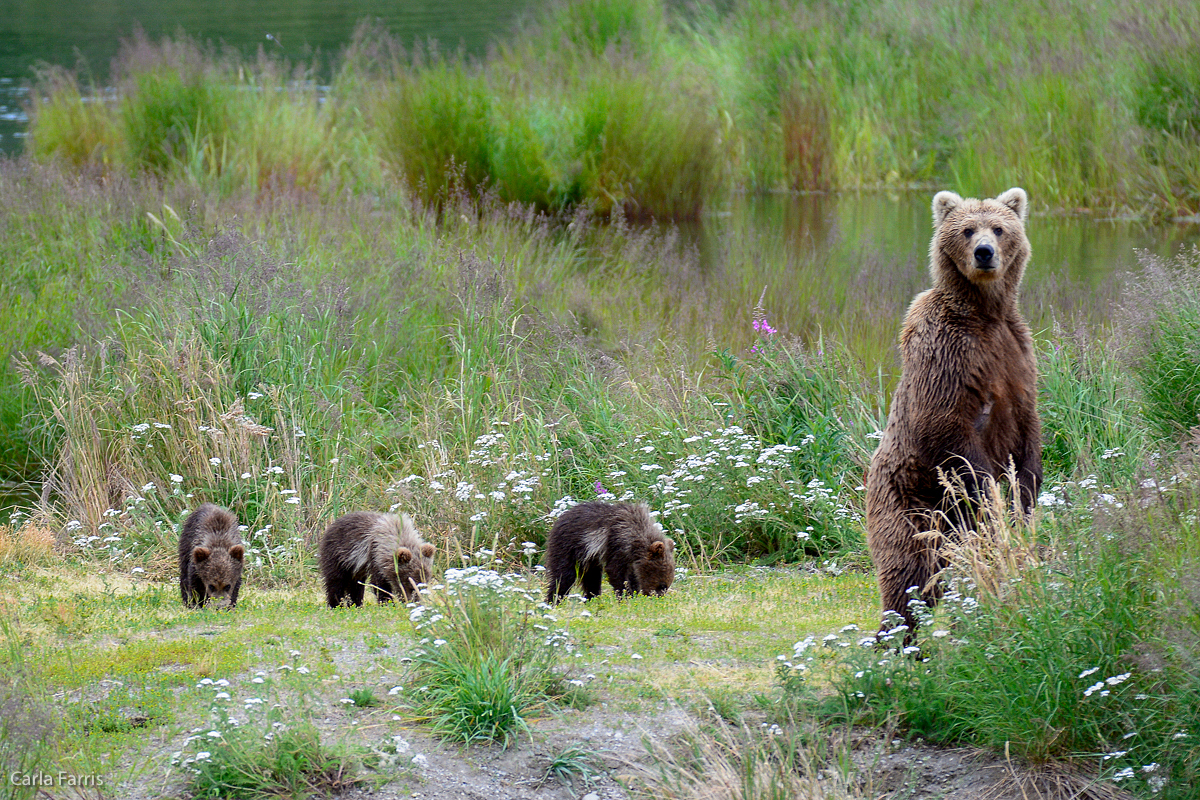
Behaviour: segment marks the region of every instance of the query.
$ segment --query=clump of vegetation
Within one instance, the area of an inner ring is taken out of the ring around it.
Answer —
[[[10,568],[26,565],[38,565],[54,560],[55,533],[51,530],[25,521],[25,524],[11,525],[0,525],[0,564]]]
[[[60,725],[39,682],[32,679],[31,671],[24,658],[23,645],[16,629],[7,617],[0,617],[0,630],[5,646],[4,659],[0,673],[0,765],[5,771],[7,796],[17,800],[32,800],[42,793],[37,784],[23,785],[22,778],[50,772],[57,755],[55,740],[60,731]]]
[[[748,800],[779,800],[784,797],[802,800],[854,800],[871,796],[869,787],[859,786],[839,759],[845,759],[844,746],[820,741],[805,731],[797,719],[786,719],[786,727],[775,722],[756,729],[741,725],[709,729],[691,729],[684,734],[677,746],[669,749],[661,746],[652,748],[658,772],[653,779],[640,780],[632,786],[636,797],[676,800],[700,800],[713,797],[736,797]]]
[[[240,687],[224,679],[203,679],[195,688],[211,705],[209,725],[193,730],[186,740],[183,749],[175,753],[172,760],[190,774],[190,789],[196,797],[238,797],[251,798],[328,796],[341,793],[360,783],[362,758],[345,745],[326,745],[312,719],[314,700],[309,668],[284,666],[280,677],[261,672]]]
[[[1122,332],[1129,337],[1128,358],[1144,401],[1141,411],[1158,437],[1177,442],[1190,434],[1200,423],[1200,286],[1195,277],[1200,264],[1200,249],[1194,247],[1171,261],[1145,254],[1141,257],[1142,268],[1130,292],[1118,321]]]
[[[420,650],[413,660],[413,683],[420,686],[414,698],[418,712],[428,717],[433,731],[450,740],[467,743],[496,742],[505,746],[528,729],[527,715],[567,695],[568,678],[561,663],[574,647],[565,630],[549,627],[557,621],[542,609],[535,597],[539,587],[529,586],[526,578],[479,567],[446,570],[443,586],[434,588],[411,615],[423,637]]]
[[[553,779],[566,786],[574,792],[577,783],[586,788],[591,786],[600,770],[601,753],[581,744],[571,744],[555,753],[547,766],[542,779],[543,783]]]

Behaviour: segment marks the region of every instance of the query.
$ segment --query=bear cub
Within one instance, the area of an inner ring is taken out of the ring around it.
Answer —
[[[399,596],[407,602],[418,596],[417,584],[428,583],[432,575],[434,546],[423,541],[409,516],[368,512],[352,512],[337,519],[329,525],[320,543],[319,558],[329,607],[337,607],[344,599],[354,606],[362,606],[367,580],[372,585],[378,603],[386,603]]]
[[[226,602],[230,609],[235,608],[242,579],[244,548],[238,529],[237,518],[227,509],[211,503],[204,503],[187,517],[182,527],[179,545],[180,586],[183,603],[189,607],[204,607],[209,598]]]
[[[546,600],[550,603],[558,603],[578,580],[582,583],[584,600],[600,595],[604,572],[618,595],[639,592],[648,595],[663,595],[672,584],[674,575],[673,542],[664,536],[661,526],[653,520],[646,504],[591,502],[579,503],[565,511],[553,525],[546,544],[546,566],[549,578]]]

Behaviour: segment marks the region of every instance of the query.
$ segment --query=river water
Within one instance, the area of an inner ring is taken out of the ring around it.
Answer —
[[[24,93],[39,62],[75,67],[82,59],[98,83],[106,81],[121,41],[139,25],[152,41],[180,30],[199,40],[232,47],[251,57],[260,46],[279,50],[293,60],[308,60],[316,54],[335,57],[351,38],[355,26],[363,19],[374,19],[406,44],[437,40],[445,50],[461,47],[468,53],[483,55],[488,45],[510,33],[524,12],[547,3],[528,0],[125,0],[105,3],[92,0],[0,0],[0,153],[19,153],[25,128]]]

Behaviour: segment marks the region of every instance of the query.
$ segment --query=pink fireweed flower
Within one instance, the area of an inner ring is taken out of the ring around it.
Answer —
[[[764,336],[769,336],[777,332],[777,330],[770,326],[766,319],[762,319],[753,321],[753,329]]]

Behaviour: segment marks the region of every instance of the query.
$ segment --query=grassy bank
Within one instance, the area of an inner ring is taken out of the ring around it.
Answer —
[[[452,182],[555,212],[583,203],[594,211],[664,219],[694,217],[729,190],[817,190],[952,184],[965,195],[986,193],[996,186],[1023,185],[1042,208],[1167,217],[1200,212],[1200,93],[1200,15],[1192,3],[1166,1],[1136,8],[1104,1],[1083,12],[1072,5],[1015,1],[967,8],[935,6],[922,1],[795,4],[765,1],[691,6],[683,13],[654,0],[580,1],[555,5],[476,62],[437,52],[406,52],[383,32],[364,27],[333,63],[294,63],[261,54],[249,59],[182,40],[128,42],[105,92],[58,68],[48,69],[33,94],[30,153],[106,171],[182,176],[207,186],[377,192],[397,181],[427,202],[443,196]]]

